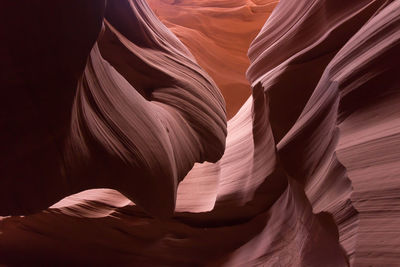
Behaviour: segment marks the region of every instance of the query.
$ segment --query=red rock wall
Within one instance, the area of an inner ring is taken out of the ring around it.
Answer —
[[[298,1],[281,0],[250,46],[247,76],[252,86],[252,93],[233,118],[226,123],[224,102],[216,84],[199,65],[186,47],[158,20],[144,0],[120,0],[106,3],[80,1],[30,4],[30,12],[21,11],[21,3],[7,3],[8,14],[17,14],[20,20],[13,20],[5,13],[0,17],[11,25],[0,29],[8,36],[1,50],[6,63],[1,81],[5,102],[2,108],[2,129],[10,129],[2,143],[1,192],[0,217],[0,264],[94,264],[150,266],[397,266],[400,261],[399,193],[400,85],[398,62],[400,55],[400,2],[375,0],[343,1],[324,0]],[[73,31],[84,31],[79,43],[72,41]],[[60,13],[42,12],[46,4]],[[75,22],[67,23],[71,11],[76,13]],[[69,71],[58,72],[61,65]],[[65,36],[54,29],[66,30]],[[36,21],[32,14],[42,14]],[[66,47],[73,48],[66,57]],[[15,34],[24,30],[25,37]],[[76,29],[81,22],[85,27]]]
[[[180,1],[148,0],[147,2],[161,21],[185,44],[201,67],[209,74],[219,87],[225,99],[228,119],[233,117],[251,94],[251,86],[245,75],[246,71],[250,64],[247,54],[251,41],[255,38],[271,12],[278,2],[277,0],[260,0],[256,1],[246,0],[236,0],[232,1],[220,0],[184,0]]]

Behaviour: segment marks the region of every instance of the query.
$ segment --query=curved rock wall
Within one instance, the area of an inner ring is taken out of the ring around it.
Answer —
[[[194,56],[201,67],[211,76],[218,86],[225,99],[228,119],[233,117],[251,94],[251,86],[245,75],[246,70],[250,64],[247,54],[251,41],[255,38],[271,12],[278,2],[277,0],[236,0],[232,1],[220,0],[183,0],[177,1],[155,0],[147,0],[148,3],[158,17],[188,48]]]
[[[76,21],[91,18],[93,25],[84,31],[93,33],[66,57],[62,45],[54,46],[58,61],[32,68],[35,51],[24,50],[26,43],[18,43],[15,50],[22,49],[21,59],[13,61],[9,55],[7,77],[17,77],[15,70],[23,69],[23,79],[1,79],[10,88],[19,88],[11,97],[22,97],[16,106],[6,103],[2,108],[2,126],[11,125],[20,135],[10,136],[1,171],[2,215],[26,215],[3,217],[0,221],[0,264],[101,264],[151,266],[394,266],[399,263],[400,231],[398,218],[400,114],[400,83],[398,61],[400,57],[400,3],[396,1],[362,0],[358,1],[339,1],[327,0],[297,1],[281,0],[250,46],[249,55],[251,64],[246,74],[252,85],[252,93],[233,118],[226,123],[224,101],[215,83],[198,64],[187,48],[157,19],[145,1],[122,0],[99,4],[96,10],[86,1],[70,2],[70,10],[82,10]],[[56,104],[36,100],[38,96],[55,97],[48,91],[40,91],[28,73],[38,74],[45,70],[60,75],[44,80],[45,90],[56,84],[69,91],[69,98],[60,93]],[[4,29],[10,43],[22,37],[12,33],[21,27],[33,35],[47,34],[21,20]],[[31,154],[21,161],[20,154],[33,144],[42,149],[54,147],[55,153]],[[37,116],[46,127],[33,130],[30,116]],[[53,14],[43,14],[41,23],[53,20],[67,28],[62,19],[56,20]],[[21,140],[21,126],[31,129],[22,146],[14,140]],[[62,62],[70,62],[70,72],[58,73],[56,68]],[[35,103],[26,117],[17,112],[28,107],[28,103]],[[184,5],[184,1],[161,1],[160,5]],[[16,12],[21,6],[13,2],[8,9]],[[45,47],[48,41],[37,38],[38,47]],[[31,12],[40,10],[40,5],[31,4]],[[21,168],[21,162],[36,168]],[[206,5],[193,0],[192,5]],[[38,168],[48,164],[51,169]],[[53,205],[45,210],[27,215]]]

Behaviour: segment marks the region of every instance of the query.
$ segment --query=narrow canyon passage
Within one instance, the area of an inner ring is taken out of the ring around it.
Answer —
[[[148,3],[158,17],[186,46],[194,56],[201,67],[205,69],[217,84],[225,99],[228,119],[233,117],[251,94],[250,84],[245,75],[250,63],[247,55],[250,44],[259,32],[270,14],[278,2],[277,0],[262,0],[256,1],[248,0],[234,1],[216,0],[208,1],[194,0],[172,1],[148,0]]]
[[[163,266],[333,266],[400,266],[400,81],[399,70],[400,48],[400,1],[382,0],[282,0],[278,1],[256,0],[93,0],[21,0],[3,2],[0,11],[0,97],[0,265],[13,266],[52,265]]]

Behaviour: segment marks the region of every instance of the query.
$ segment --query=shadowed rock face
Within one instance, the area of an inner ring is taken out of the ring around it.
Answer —
[[[149,1],[166,26],[162,24],[144,0],[92,1],[65,2],[49,1],[24,1],[4,3],[1,12],[1,87],[0,212],[0,222],[0,263],[9,265],[28,264],[97,264],[147,266],[394,266],[400,263],[400,180],[400,81],[398,62],[400,58],[400,1],[281,0],[270,16],[273,1]],[[247,82],[242,75],[247,67],[243,52],[254,32],[258,33],[248,49],[250,64],[247,70]],[[226,89],[231,82],[233,88],[251,85],[251,96],[241,105],[245,92]],[[225,116],[225,103],[217,84],[227,100],[228,115],[233,115],[238,107],[232,99],[239,99],[240,109],[228,122]],[[228,40],[236,40],[238,31],[246,36],[236,51]],[[241,68],[218,69],[221,61],[238,62]],[[230,50],[238,61],[229,58]],[[228,92],[240,92],[232,98]]]
[[[17,81],[26,87],[10,89],[12,95],[16,89],[23,101],[14,104],[11,110],[4,106],[6,125],[10,125],[11,133],[15,132],[3,153],[11,163],[2,165],[2,187],[4,191],[1,195],[4,204],[0,208],[0,215],[32,213],[47,207],[66,196],[89,188],[111,188],[119,190],[153,215],[161,217],[170,216],[174,212],[177,185],[192,167],[195,162],[216,161],[222,156],[225,147],[226,125],[224,102],[219,90],[211,79],[196,63],[184,46],[158,21],[144,2],[122,2],[97,3],[94,10],[100,10],[94,14],[89,3],[70,2],[70,10],[83,8],[80,24],[85,24],[85,17],[91,15],[98,21],[87,26],[88,44],[73,43],[71,38],[63,45],[63,34],[56,35],[53,50],[72,70],[59,74],[50,56],[44,59],[50,62],[41,63],[37,58],[38,66],[25,66],[23,62],[16,61],[26,73]],[[66,20],[59,19],[51,23],[54,15],[41,12],[36,26],[25,30],[35,36],[34,45],[44,49],[46,45],[46,32],[38,30],[45,23],[45,28],[56,32],[58,27],[65,27]],[[34,119],[40,121],[38,125],[44,124],[43,128],[21,132],[17,131],[25,126],[25,120],[10,117],[19,109],[29,112],[28,118],[30,125],[34,126]],[[51,97],[58,89],[58,84],[73,97],[57,96],[53,101]],[[26,58],[37,57],[36,53],[45,51],[28,49]],[[45,89],[38,88],[40,74],[44,80]],[[66,46],[71,44],[72,56],[66,57]],[[18,9],[22,3],[11,3],[9,8]],[[6,86],[16,81],[5,77]],[[43,4],[32,4],[33,8],[44,8]],[[50,4],[61,10],[64,4]]]

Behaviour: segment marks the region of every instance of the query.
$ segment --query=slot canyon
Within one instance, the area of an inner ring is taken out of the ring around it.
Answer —
[[[2,103],[0,107],[0,266],[7,266],[290,266],[318,267],[361,266],[400,266],[400,0],[73,0],[65,1],[42,0],[1,1],[0,18],[0,94]]]

